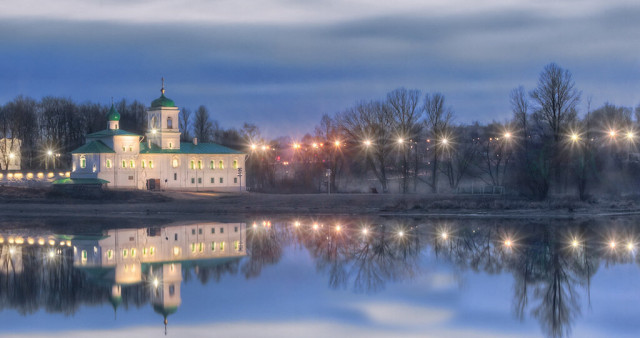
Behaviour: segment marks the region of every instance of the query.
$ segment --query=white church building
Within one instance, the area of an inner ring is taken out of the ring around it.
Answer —
[[[119,129],[120,115],[112,104],[108,117],[107,129],[87,135],[85,144],[72,152],[72,170],[69,178],[56,183],[71,184],[93,184],[102,183],[108,188],[204,190],[240,191],[245,189],[240,173],[245,166],[246,154],[214,143],[199,143],[196,138],[191,142],[180,142],[179,117],[180,112],[173,101],[164,95],[165,91],[163,86],[160,97],[152,102],[147,111],[148,127],[144,136]]]

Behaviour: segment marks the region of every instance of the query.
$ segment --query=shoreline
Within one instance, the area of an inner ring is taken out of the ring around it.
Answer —
[[[125,191],[109,192],[109,199],[86,199],[63,197],[52,197],[38,191],[19,191],[23,195],[11,196],[6,192],[0,192],[0,219],[50,217],[81,217],[150,219],[157,218],[170,220],[190,218],[231,218],[288,215],[408,217],[435,218],[510,218],[572,219],[600,217],[612,217],[640,215],[640,202],[633,198],[624,198],[583,202],[567,197],[558,197],[543,201],[532,201],[511,196],[389,194],[278,194],[244,193],[190,192],[180,191],[168,192]]]

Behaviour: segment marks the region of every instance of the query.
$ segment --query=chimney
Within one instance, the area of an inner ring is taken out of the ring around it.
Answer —
[[[198,145],[198,141],[197,137],[194,137],[193,139],[193,143],[194,145]]]

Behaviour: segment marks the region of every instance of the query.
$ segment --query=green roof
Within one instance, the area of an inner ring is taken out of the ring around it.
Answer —
[[[114,136],[142,136],[137,134],[129,132],[119,129],[106,129],[90,134],[86,135],[86,138],[98,138]]]
[[[178,310],[178,306],[171,306],[165,307],[161,305],[157,304],[153,306],[154,312],[155,312],[162,315],[166,318],[168,316],[174,313]]]
[[[71,152],[72,154],[85,153],[115,153],[115,151],[106,145],[102,142],[98,140],[96,141],[92,141],[78,148]]]
[[[152,101],[151,106],[152,108],[161,107],[176,107],[174,101],[166,97],[163,93],[160,97]]]
[[[111,121],[119,121],[120,119],[120,115],[113,104],[112,102],[112,105],[108,114],[108,120]]]
[[[146,142],[140,142],[140,154],[162,154],[160,153],[175,154],[243,154],[245,153],[214,143],[199,143],[197,146],[190,142],[180,142],[180,149],[163,149],[154,144],[152,144],[150,149]]]
[[[92,178],[74,178],[76,179],[68,178],[65,178],[54,181],[53,184],[76,185],[100,185],[105,184],[110,182],[102,179]]]

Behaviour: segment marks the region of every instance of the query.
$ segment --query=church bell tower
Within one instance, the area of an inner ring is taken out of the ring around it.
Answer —
[[[162,78],[161,96],[153,101],[147,111],[147,115],[148,125],[146,135],[147,140],[159,148],[165,150],[180,150],[180,137],[181,133],[179,129],[179,110],[173,101],[165,96],[164,78]]]

